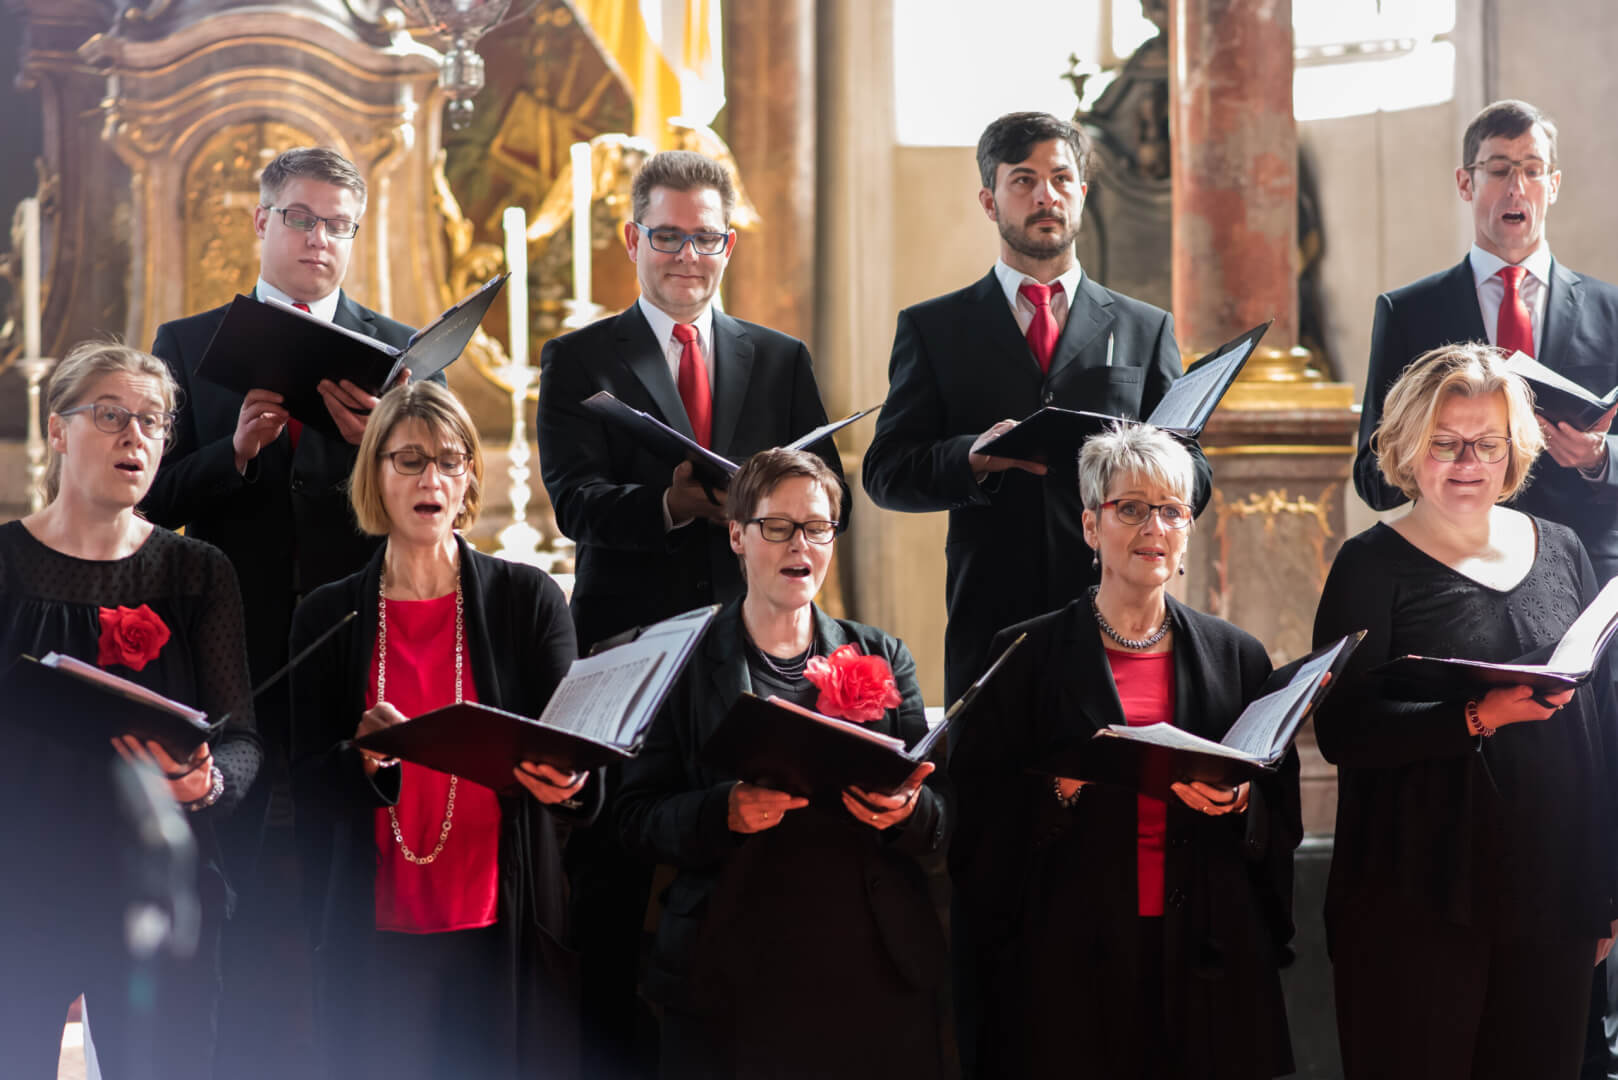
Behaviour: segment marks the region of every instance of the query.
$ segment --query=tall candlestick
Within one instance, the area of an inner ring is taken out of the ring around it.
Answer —
[[[590,144],[586,142],[573,143],[570,149],[572,170],[573,212],[572,248],[574,297],[582,311],[592,303],[591,251],[590,237],[593,188],[593,169]]]
[[[528,363],[528,325],[527,246],[527,232],[525,212],[521,207],[508,207],[503,214],[506,259],[510,276],[506,284],[506,291],[509,320],[509,362],[516,367],[526,367]]]
[[[23,232],[22,268],[23,278],[23,295],[24,359],[37,360],[41,355],[40,309],[41,305],[41,243],[39,205],[37,199],[30,197],[21,201]]]

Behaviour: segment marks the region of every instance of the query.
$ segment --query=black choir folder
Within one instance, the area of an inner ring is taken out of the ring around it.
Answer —
[[[302,423],[336,437],[338,430],[316,388],[321,379],[347,380],[376,397],[392,385],[403,368],[410,368],[412,382],[430,378],[456,360],[472,337],[508,275],[500,274],[416,332],[401,350],[360,332],[318,319],[287,304],[238,294],[233,300],[194,374],[242,395],[255,388],[282,394],[286,410]]]
[[[1608,409],[1618,402],[1618,386],[1600,396],[1518,350],[1507,360],[1506,367],[1526,380],[1533,392],[1535,412],[1553,423],[1564,422],[1581,431],[1590,429]]]
[[[75,745],[90,745],[110,753],[109,740],[124,733],[159,743],[176,761],[184,761],[202,743],[215,741],[224,723],[224,717],[210,725],[205,713],[82,660],[52,652],[40,660],[24,654],[0,678],[0,698],[7,702],[7,715]]]
[[[1274,320],[1254,328],[1210,352],[1175,380],[1144,422],[1187,439],[1197,438],[1214,410]],[[1113,423],[1141,423],[1140,419],[1045,406],[978,449],[980,453],[1000,457],[1045,461],[1074,455],[1087,439]]]
[[[1265,687],[1276,687],[1249,704],[1220,741],[1209,740],[1164,722],[1136,727],[1112,724],[1040,765],[1039,772],[1133,788],[1146,794],[1166,798],[1172,782],[1199,781],[1226,787],[1255,779],[1276,769],[1305,719],[1322,700],[1365,634],[1360,630],[1275,671]],[[1168,768],[1151,768],[1151,763],[1166,754],[1171,760]]]
[[[907,750],[903,741],[847,720],[830,717],[775,697],[761,698],[749,693],[741,696],[701,749],[702,761],[714,769],[747,782],[804,797],[851,787],[887,794],[897,791],[921,763],[927,760],[946,731],[970,706],[980,691],[1027,635],[1019,635],[949,709],[943,720]]]
[[[1435,658],[1410,655],[1385,662],[1370,672],[1387,678],[1402,695],[1414,701],[1445,701],[1472,697],[1494,686],[1526,685],[1534,687],[1537,695],[1553,694],[1573,688],[1591,679],[1618,626],[1618,579],[1611,580],[1569,627],[1544,662],[1535,662],[1535,658],[1546,654],[1544,648],[1507,664],[1455,658]]]
[[[537,720],[475,702],[449,705],[355,740],[356,746],[468,779],[498,791],[515,786],[512,770],[523,761],[547,763],[563,771],[582,771],[637,756],[652,720],[719,607],[711,605],[648,626],[634,640],[575,661]]]
[[[696,480],[714,489],[724,489],[739,468],[738,464],[702,446],[694,440],[647,413],[629,406],[607,391],[600,391],[584,400],[583,406],[635,438],[647,451],[667,461],[671,468],[686,460],[692,461]],[[874,411],[872,406],[816,428],[786,445],[786,449],[805,449]]]

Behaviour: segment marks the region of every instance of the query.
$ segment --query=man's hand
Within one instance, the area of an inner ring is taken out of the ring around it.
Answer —
[[[239,411],[237,423],[232,439],[236,471],[243,473],[248,464],[257,456],[264,446],[276,439],[290,417],[282,406],[283,396],[267,390],[253,389],[248,392]]]
[[[711,492],[694,478],[694,468],[691,462],[684,461],[674,469],[666,500],[670,517],[676,525],[700,517],[722,524],[726,519],[726,493],[722,489]]]
[[[1558,465],[1593,473],[1605,462],[1607,453],[1605,440],[1618,409],[1618,405],[1614,405],[1588,430],[1580,431],[1564,421],[1552,425],[1542,417],[1537,417],[1545,437],[1547,450]]]
[[[1019,459],[986,455],[979,452],[979,448],[1016,425],[1017,421],[1006,419],[995,424],[975,440],[969,453],[969,464],[975,476],[981,477],[987,474],[1015,468],[1024,470],[1036,475],[1046,475],[1047,467],[1044,463]]]
[[[336,382],[326,379],[317,383],[317,389],[344,440],[353,445],[358,445],[364,433],[369,414],[377,406],[378,399],[364,391],[347,379]]]

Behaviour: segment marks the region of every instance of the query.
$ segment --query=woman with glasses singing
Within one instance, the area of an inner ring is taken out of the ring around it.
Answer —
[[[1331,567],[1316,617],[1317,642],[1363,628],[1368,634],[1315,720],[1320,750],[1339,770],[1339,804],[1325,912],[1346,1078],[1574,1077],[1579,1075],[1592,966],[1606,947],[1615,913],[1614,800],[1618,790],[1610,674],[1605,666],[1583,688],[1536,698],[1527,685],[1479,686],[1469,695],[1426,701],[1419,688],[1387,684],[1367,670],[1404,654],[1507,662],[1555,644],[1599,588],[1586,553],[1571,529],[1503,506],[1524,484],[1544,442],[1528,388],[1489,345],[1441,347],[1416,359],[1390,388],[1372,444],[1382,474],[1414,501],[1408,515],[1347,540]]]
[[[753,455],[731,481],[727,502],[730,543],[740,560],[747,592],[719,612],[636,757],[626,765],[616,812],[625,847],[679,871],[667,893],[646,995],[663,1009],[661,1076],[703,1078],[780,1076],[935,1077],[943,1074],[940,1007],[947,971],[946,944],[917,859],[944,849],[945,801],[927,781],[934,765],[924,762],[893,795],[850,788],[801,798],[722,775],[702,762],[701,748],[742,693],[777,697],[915,743],[925,732],[923,704],[911,656],[902,642],[872,627],[826,615],[814,603],[832,558],[843,485],[820,457],[776,448]]]
[[[228,892],[215,825],[240,801],[258,773],[262,751],[254,729],[238,582],[228,561],[216,548],[153,526],[133,511],[151,485],[171,429],[176,388],[161,360],[115,343],[93,342],[77,346],[57,365],[47,386],[48,450],[41,511],[0,526],[0,669],[24,655],[66,654],[207,713],[210,721],[229,716],[221,738],[178,761],[156,743],[122,735],[102,757],[44,736],[32,725],[6,723],[0,758],[0,784],[8,825],[0,850],[6,873],[5,979],[0,979],[0,1042],[15,1076],[54,1076],[67,1007],[82,990],[96,1053],[107,1076],[211,1077],[219,938]],[[122,868],[138,858],[135,837],[126,832],[107,768],[114,751],[124,759],[160,769],[167,794],[182,807],[196,841],[201,873],[175,882],[182,890],[197,889],[202,903],[201,937],[194,956],[178,959],[167,948],[148,961],[132,958],[124,918],[136,895]],[[37,718],[66,727],[77,717]]]
[[[1168,723],[1217,741],[1261,690],[1272,670],[1263,645],[1237,627],[1178,603],[1165,589],[1182,570],[1191,527],[1192,458],[1172,436],[1142,424],[1110,430],[1088,440],[1077,462],[1084,535],[1099,565],[1100,585],[1066,607],[1002,631],[989,651],[996,656],[1019,634],[1028,635],[955,731],[949,771],[960,814],[949,862],[958,897],[970,915],[975,955],[961,969],[978,972],[977,983],[956,993],[979,1003],[978,1058],[982,1077],[1081,1075],[1131,1080],[1197,1078],[1252,1080],[1290,1073],[1293,1065],[1278,972],[1293,932],[1290,905],[1293,852],[1301,837],[1297,758],[1290,750],[1275,775],[1230,789],[1168,775],[1142,776],[1139,788],[1168,793],[1161,798],[1054,772],[1092,772],[1084,757],[1096,732],[1110,725]]]
[[[577,1070],[571,956],[563,949],[565,896],[560,847],[567,822],[593,818],[601,789],[587,777],[527,763],[514,771],[512,791],[499,792],[451,775],[359,751],[351,740],[452,703],[474,701],[530,717],[538,715],[577,654],[573,629],[560,587],[536,568],[482,555],[456,532],[476,521],[484,462],[476,428],[450,391],[424,381],[385,394],[367,425],[351,481],[351,500],[361,529],[387,539],[365,570],[311,593],[295,614],[291,647],[295,653],[353,610],[360,615],[293,672],[292,757],[294,795],[316,967],[317,1026],[331,1076],[348,1078],[568,1076]]]

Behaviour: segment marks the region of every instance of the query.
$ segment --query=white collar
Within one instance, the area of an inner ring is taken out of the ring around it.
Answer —
[[[1480,287],[1483,283],[1496,275],[1500,269],[1509,264],[1498,256],[1483,249],[1474,242],[1469,254],[1475,287]],[[1542,240],[1539,246],[1519,264],[1543,286],[1548,286],[1553,258],[1548,244]]]
[[[307,303],[309,314],[316,318],[329,323],[334,320],[341,293],[339,289],[318,300]],[[289,305],[296,303],[289,295],[270,284],[260,276],[255,287],[256,297],[262,301],[276,300]]]
[[[664,353],[668,353],[676,320],[642,295],[638,301],[641,310]],[[699,343],[705,356],[712,362],[712,344],[713,304],[708,304],[691,324],[696,327]]]
[[[1082,266],[1076,261],[1070,269],[1051,282],[1039,282],[1030,276],[1009,266],[1002,258],[996,261],[994,271],[1006,296],[1009,305],[1016,310],[1020,286],[1026,282],[1044,285],[1053,285],[1060,282],[1066,297],[1066,301],[1070,308],[1083,276]]]

